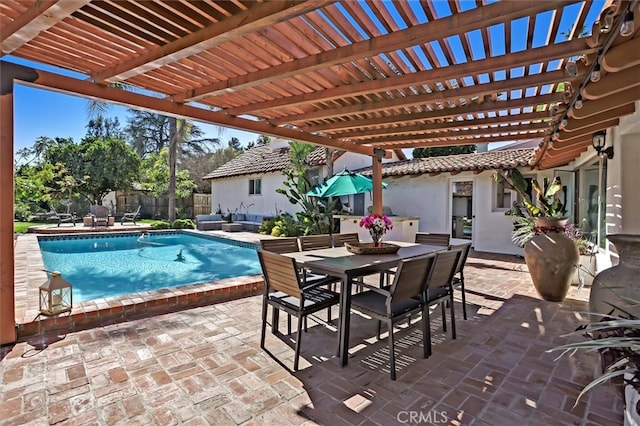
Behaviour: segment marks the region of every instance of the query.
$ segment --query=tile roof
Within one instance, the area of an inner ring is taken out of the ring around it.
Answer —
[[[415,175],[430,173],[458,172],[465,171],[488,170],[510,168],[531,165],[534,158],[535,149],[512,149],[514,150],[491,151],[480,153],[464,154],[436,157],[409,159],[411,160],[382,164],[382,171],[383,177],[392,176]],[[371,175],[371,168],[370,167],[359,170],[359,172],[365,175]]]
[[[289,147],[272,148],[270,145],[261,145],[250,149],[241,155],[221,166],[203,177],[203,179],[216,179],[260,173],[276,172],[284,170],[290,164],[289,153]],[[324,147],[317,147],[308,155],[308,163],[311,167],[325,164],[325,151]]]

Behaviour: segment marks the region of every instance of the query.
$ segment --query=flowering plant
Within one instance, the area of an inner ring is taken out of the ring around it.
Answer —
[[[383,235],[389,230],[393,228],[392,222],[387,216],[383,215],[370,214],[370,215],[363,217],[360,222],[358,226],[368,229],[374,243],[374,245],[378,246]]]

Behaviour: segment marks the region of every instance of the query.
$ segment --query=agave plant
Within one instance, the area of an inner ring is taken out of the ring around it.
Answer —
[[[512,240],[516,245],[523,247],[526,242],[534,236],[534,223],[533,218],[540,217],[560,217],[564,215],[566,211],[558,195],[562,188],[561,180],[557,175],[550,183],[548,177],[544,177],[542,187],[535,178],[531,181],[531,185],[536,194],[535,205],[528,193],[528,183],[517,168],[504,171],[495,171],[493,177],[496,182],[502,183],[507,188],[515,191],[520,195],[519,199],[514,201],[512,208],[504,213],[507,215],[515,216]]]

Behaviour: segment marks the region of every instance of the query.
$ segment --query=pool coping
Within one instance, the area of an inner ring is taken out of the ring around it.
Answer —
[[[38,287],[47,279],[38,243],[38,235],[26,234],[19,237],[15,243],[15,288],[14,293],[17,337],[20,342],[32,336],[53,333],[69,332],[192,308],[228,301],[261,293],[264,283],[261,275],[242,276],[204,283],[191,284],[170,288],[155,290],[74,303],[71,312],[53,316],[39,315]]]

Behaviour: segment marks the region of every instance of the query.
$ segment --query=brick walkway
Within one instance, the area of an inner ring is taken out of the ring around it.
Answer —
[[[434,355],[423,360],[419,330],[414,327],[398,332],[398,381],[389,380],[387,340],[375,340],[375,323],[352,313],[351,361],[346,368],[340,368],[334,354],[337,340],[335,329],[309,321],[310,331],[303,335],[301,371],[293,373],[288,370],[293,360],[292,342],[286,337],[267,334],[267,349],[280,363],[259,348],[261,300],[258,296],[61,335],[37,338],[2,349],[0,357],[0,425],[47,424],[198,425],[253,424],[293,425],[304,424],[377,424],[546,425],[622,425],[622,405],[619,390],[611,385],[599,386],[572,408],[579,391],[597,372],[598,359],[593,353],[553,360],[557,356],[544,351],[569,339],[561,336],[584,322],[588,289],[572,289],[567,300],[561,304],[540,301],[535,295],[524,262],[514,257],[472,253],[466,268],[470,320],[464,321],[457,303],[457,341],[442,333],[439,312],[432,316]]]

